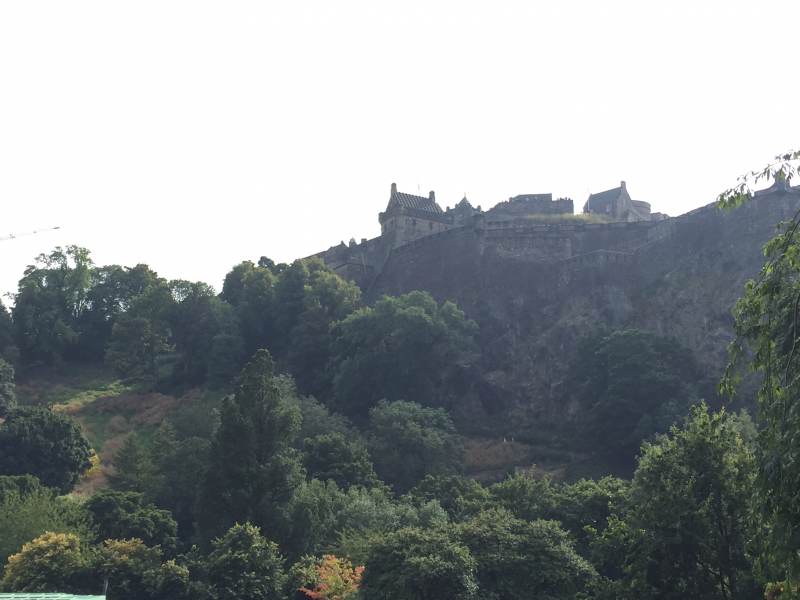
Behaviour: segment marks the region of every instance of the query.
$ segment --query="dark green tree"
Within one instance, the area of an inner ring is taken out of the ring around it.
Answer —
[[[424,407],[416,403],[402,401],[390,402],[382,401],[370,411],[369,434],[369,448],[379,477],[403,494],[428,474],[443,475],[457,473],[463,467],[463,448],[451,419],[444,409]]]
[[[581,406],[579,425],[581,438],[593,451],[608,455],[612,465],[632,470],[636,452],[642,440],[665,431],[687,412],[690,402],[698,398],[696,386],[700,379],[700,372],[690,350],[682,346],[675,340],[640,330],[622,330],[591,336],[581,342],[577,360],[572,367],[567,388],[567,394],[578,399]]]
[[[258,527],[247,523],[235,525],[226,532],[224,536],[213,541],[213,549],[208,557],[206,565],[211,598],[215,600],[276,600],[284,597],[283,590],[286,578],[283,561],[276,544],[263,537]]]
[[[123,492],[108,490],[102,490],[89,498],[84,505],[91,518],[99,540],[139,538],[148,546],[159,546],[168,553],[176,548],[177,524],[168,511],[157,508],[155,505],[146,503],[142,494],[134,492]]]
[[[225,531],[235,523],[248,521],[274,532],[282,523],[283,511],[291,498],[293,491],[302,480],[302,470],[299,459],[290,446],[299,427],[300,415],[296,405],[282,395],[274,377],[272,360],[267,350],[259,350],[243,370],[234,396],[226,399],[222,406],[220,424],[212,442],[207,476],[201,490],[198,517],[198,523],[206,540]]]
[[[482,600],[539,600],[574,599],[588,590],[596,577],[596,573],[590,564],[578,555],[567,533],[554,521],[537,520],[530,522],[514,518],[509,512],[501,510],[483,512],[459,527],[459,538],[470,550],[477,563],[477,578]]]
[[[467,600],[481,597],[476,580],[476,562],[467,547],[450,533],[437,529],[405,528],[374,539],[366,562],[361,592],[364,597],[376,600]]]
[[[255,265],[248,260],[234,267],[226,276],[220,298],[234,307],[240,323],[244,346],[245,355],[250,356],[259,348],[270,348],[275,337],[275,285],[277,276],[269,266]]]
[[[17,408],[9,413],[5,421],[0,426],[0,474],[7,475],[31,474],[39,478],[44,485],[58,489],[64,493],[72,489],[78,478],[90,467],[91,447],[77,424],[67,416],[53,412],[45,408]]]
[[[669,599],[690,598],[714,600],[760,598],[762,588],[754,580],[754,558],[749,551],[760,548],[757,542],[759,530],[752,522],[752,494],[756,471],[753,449],[745,439],[739,420],[723,412],[712,414],[702,405],[693,408],[691,417],[683,427],[673,427],[668,435],[659,436],[653,443],[645,443],[631,487],[630,511],[626,518],[627,530],[620,530],[621,539],[628,538],[629,547],[618,557],[625,561],[619,570],[624,574],[629,594],[637,598]]]
[[[0,357],[0,418],[4,417],[17,406],[15,390],[15,375],[13,367]]]
[[[447,513],[450,519],[457,522],[473,516],[492,505],[494,501],[488,489],[473,479],[459,475],[427,475],[409,492],[409,496],[417,503],[437,501]]]
[[[353,283],[342,278],[334,273],[320,261],[307,261],[308,278],[304,287],[303,308],[289,334],[289,345],[287,353],[287,362],[301,392],[319,397],[329,397],[331,381],[327,366],[331,358],[333,338],[331,329],[334,323],[343,319],[353,312],[360,305],[361,295],[360,289]]]
[[[451,302],[438,303],[426,292],[412,292],[398,297],[383,297],[371,307],[358,310],[336,325],[333,332],[333,355],[331,366],[336,404],[344,414],[361,418],[381,399],[393,400],[412,399],[426,405],[446,405],[448,387],[463,369],[474,361],[477,355],[475,340],[478,326]]]
[[[339,486],[345,488],[354,485],[370,487],[378,483],[378,479],[376,475],[366,447],[358,437],[346,437],[341,433],[334,432],[306,439],[304,445],[304,464],[309,476],[321,480],[332,480]]]
[[[731,360],[722,385],[722,391],[732,396],[741,378],[743,366],[759,374],[758,413],[760,427],[756,457],[758,468],[757,486],[760,512],[770,534],[765,557],[773,568],[788,580],[787,590],[800,588],[800,504],[797,500],[797,491],[800,487],[800,462],[796,450],[800,427],[800,355],[798,348],[800,329],[800,212],[795,212],[791,218],[779,224],[777,234],[764,248],[765,262],[757,278],[748,282],[743,295],[734,309],[736,339],[730,348]],[[800,151],[794,150],[778,156],[764,168],[739,178],[738,184],[719,195],[719,204],[722,209],[759,210],[759,205],[752,189],[762,182],[771,182],[777,193],[784,195],[800,175]],[[751,206],[740,209],[741,205],[751,202]]]
[[[13,325],[11,315],[0,299],[0,358],[4,358],[11,361],[16,353],[16,349],[13,344]]]
[[[75,246],[65,248],[58,247],[48,255],[43,254],[37,257],[35,264],[28,267],[19,283],[13,312],[14,338],[23,361],[29,363],[38,362],[53,363],[63,360],[67,355],[67,351],[77,349],[79,344],[79,331],[78,322],[88,306],[87,298],[90,287],[92,263],[88,250]]]

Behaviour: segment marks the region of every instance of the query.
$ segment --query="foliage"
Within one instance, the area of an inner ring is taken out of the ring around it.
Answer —
[[[641,538],[636,549],[627,556],[630,582],[641,598],[743,599],[756,597],[760,589],[753,580],[754,565],[749,545],[758,532],[753,530],[750,519],[755,466],[753,451],[742,437],[737,419],[724,412],[710,414],[703,404],[692,409],[691,417],[682,428],[673,427],[668,435],[661,436],[654,442],[645,444],[631,487],[631,508],[628,520],[632,529],[641,531]]]
[[[422,503],[434,501],[438,502],[446,512],[449,518],[454,521],[462,521],[478,513],[489,506],[492,502],[492,496],[488,489],[475,480],[459,475],[427,475],[409,492],[409,496],[417,503]]]
[[[358,310],[334,326],[333,355],[331,366],[334,374],[333,386],[337,405],[342,412],[355,418],[361,417],[381,399],[393,400],[412,399],[426,405],[441,405],[445,400],[447,384],[465,367],[472,363],[476,353],[475,339],[478,326],[451,302],[445,302],[440,305],[426,292],[412,292],[398,297],[385,297],[377,301],[374,306]]]
[[[5,589],[17,592],[64,592],[79,591],[77,581],[89,567],[89,559],[82,545],[81,539],[75,534],[46,532],[23,546],[20,552],[8,558],[2,582]]]
[[[353,567],[349,560],[331,555],[324,555],[321,562],[316,568],[314,590],[302,586],[299,590],[312,600],[344,600],[353,599],[357,594],[364,570],[364,566]]]
[[[145,504],[142,494],[131,492],[123,492],[104,490],[95,494],[85,502],[84,506],[90,515],[99,540],[140,538],[147,546],[158,546],[167,551],[174,549],[176,544],[177,524],[168,511],[158,509],[154,504]]]
[[[29,363],[36,362],[54,363],[60,361],[70,348],[77,348],[79,341],[78,322],[87,307],[92,265],[89,250],[75,246],[58,247],[48,255],[42,254],[36,258],[36,263],[28,267],[19,283],[13,312],[14,338],[24,360]]]
[[[463,463],[463,449],[451,419],[443,409],[424,407],[416,403],[402,401],[390,402],[382,401],[370,411],[369,433],[369,448],[375,464],[375,469],[382,480],[391,485],[399,492],[406,492],[428,474],[442,475],[450,474],[460,471]]]
[[[170,347],[164,334],[156,329],[152,320],[144,317],[134,317],[126,314],[120,317],[113,326],[108,346],[105,352],[105,361],[110,366],[121,376],[133,379],[140,379],[155,382],[158,378],[158,367],[157,358],[162,354],[168,351]]]
[[[0,358],[7,360],[12,360],[16,353],[16,347],[13,346],[13,325],[11,316],[7,309],[0,299]]]
[[[304,447],[304,465],[310,477],[322,480],[332,480],[339,486],[344,488],[354,485],[370,487],[378,483],[378,479],[376,475],[366,447],[358,437],[347,438],[343,433],[334,432],[320,435],[305,440]]]
[[[459,527],[459,538],[469,548],[477,563],[477,578],[480,589],[480,598],[488,600],[527,600],[532,598],[544,600],[567,599],[575,598],[576,594],[589,588],[596,575],[591,565],[577,554],[567,533],[563,531],[555,521],[525,521],[514,518],[508,511],[494,509],[479,514]]]
[[[56,488],[65,493],[71,489],[78,479],[90,466],[91,448],[77,424],[67,417],[44,408],[19,408],[12,411],[0,426],[0,474],[12,475],[23,474],[32,474],[39,478],[43,484]]]
[[[490,490],[499,506],[506,509],[517,518],[530,521],[553,518],[556,508],[558,492],[551,479],[547,477],[538,478],[527,474],[516,474],[499,483],[491,486]]]
[[[665,430],[687,412],[690,402],[698,395],[693,385],[700,380],[699,369],[690,351],[675,340],[644,331],[630,329],[593,335],[583,340],[569,378],[568,393],[578,399],[582,409],[580,416],[580,436],[593,451],[607,452],[621,464],[631,464],[641,441]]]
[[[374,540],[366,563],[362,586],[362,596],[376,600],[466,600],[480,597],[476,580],[476,562],[468,548],[451,534],[439,529],[404,528]]]
[[[296,405],[282,395],[273,375],[273,362],[267,350],[260,350],[244,368],[234,396],[225,400],[222,407],[220,425],[212,442],[207,475],[201,489],[198,513],[198,523],[207,540],[238,522],[249,521],[273,530],[283,525],[283,511],[291,498],[294,490],[302,479],[300,462],[290,445],[298,431],[300,415]]]
[[[774,568],[785,572],[789,590],[800,582],[800,507],[797,502],[797,490],[800,485],[800,460],[796,456],[797,436],[800,431],[800,380],[798,368],[800,361],[797,350],[800,288],[800,241],[797,236],[800,220],[799,211],[788,221],[779,225],[778,233],[764,248],[766,261],[758,277],[748,282],[744,294],[734,309],[736,339],[730,346],[731,361],[722,384],[723,391],[732,395],[739,381],[743,364],[760,375],[761,384],[758,395],[760,429],[757,454],[758,470],[757,484],[760,512],[769,532],[769,559]],[[753,199],[752,186],[762,181],[791,182],[800,168],[800,152],[794,151],[780,156],[761,171],[749,173],[740,178],[736,186],[722,193],[719,198],[720,206],[730,209]]]
[[[4,564],[9,556],[20,551],[23,545],[46,532],[70,533],[78,536],[82,539],[90,539],[92,535],[91,526],[87,515],[77,503],[67,498],[57,497],[53,490],[41,486],[37,480],[30,476],[21,476],[9,477],[0,477],[0,565]]]
[[[0,418],[4,417],[17,406],[15,390],[15,380],[13,367],[0,357]]]
[[[277,545],[262,536],[258,527],[248,524],[236,524],[222,537],[213,541],[213,549],[207,560],[208,579],[213,600],[272,600],[282,597],[286,576]]]
[[[95,570],[100,572],[109,583],[108,600],[178,600],[188,598],[189,570],[171,561],[162,564],[162,554],[159,548],[150,548],[139,539],[111,539],[105,540],[95,560]]]

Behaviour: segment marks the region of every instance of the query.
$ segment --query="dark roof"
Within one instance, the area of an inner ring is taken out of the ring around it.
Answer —
[[[395,205],[399,207],[439,214],[443,212],[434,199],[426,197],[417,196],[400,192],[393,192],[390,199],[389,208]]]
[[[609,202],[619,197],[622,191],[622,186],[594,194],[590,194],[589,198],[587,202],[592,203],[604,203]]]

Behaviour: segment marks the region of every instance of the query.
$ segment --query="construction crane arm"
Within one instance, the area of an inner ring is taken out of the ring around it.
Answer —
[[[16,233],[9,234],[5,236],[0,236],[0,242],[5,241],[13,240],[18,238],[46,232],[50,231],[59,230],[61,226],[56,226],[54,227],[44,228],[22,233]]]

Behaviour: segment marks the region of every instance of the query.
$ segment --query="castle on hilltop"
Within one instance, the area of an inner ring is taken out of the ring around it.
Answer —
[[[465,196],[453,207],[441,208],[432,190],[427,197],[400,192],[395,183],[391,184],[389,200],[385,210],[378,215],[382,234],[374,239],[351,240],[349,244],[342,243],[316,255],[338,273],[366,287],[380,273],[393,253],[426,240],[460,232],[479,244],[482,251],[490,247],[493,252],[529,261],[550,262],[574,258],[584,247],[590,251],[613,250],[623,244],[632,245],[618,228],[610,239],[604,232],[609,227],[630,224],[643,226],[635,228],[637,232],[645,231],[649,225],[667,219],[666,215],[652,212],[649,203],[632,199],[623,180],[619,187],[590,195],[584,205],[582,214],[575,214],[573,200],[569,198],[553,198],[552,194],[525,194],[514,196],[486,211],[473,206]],[[589,237],[599,241],[586,244],[577,239],[588,231],[594,232]]]

